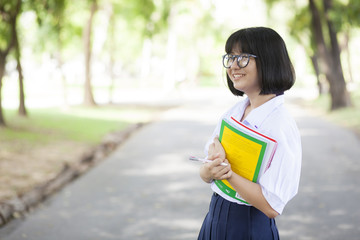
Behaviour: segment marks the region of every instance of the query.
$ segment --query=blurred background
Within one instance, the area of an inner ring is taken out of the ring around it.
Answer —
[[[359,82],[359,39],[360,9],[358,1],[350,0],[323,1],[317,1],[299,0],[295,1],[277,0],[228,0],[224,1],[212,0],[84,0],[75,2],[66,0],[1,0],[0,44],[1,54],[0,68],[2,108],[17,108],[21,105],[26,108],[81,104],[92,105],[113,102],[120,102],[123,98],[121,92],[127,89],[161,89],[164,93],[178,89],[198,87],[214,87],[224,84],[224,73],[221,64],[221,57],[224,52],[224,42],[231,33],[240,28],[255,26],[266,26],[274,28],[285,40],[297,73],[297,87],[307,89],[309,94],[328,93],[335,98],[329,107],[334,109],[352,104],[347,95],[356,88]],[[0,118],[0,124],[4,124],[4,119]]]
[[[233,32],[240,28],[256,26],[266,26],[275,29],[285,40],[297,74],[297,81],[290,93],[305,104],[326,113],[335,120],[359,132],[360,43],[360,2],[356,0],[133,0],[0,0],[0,192],[0,199],[8,199],[54,176],[64,165],[76,161],[88,148],[97,145],[107,133],[120,130],[133,123],[150,121],[156,113],[167,107],[164,103],[170,99],[181,99],[182,93],[196,89],[225,88],[225,78],[221,60],[226,39]],[[150,102],[163,103],[159,105],[143,105]]]

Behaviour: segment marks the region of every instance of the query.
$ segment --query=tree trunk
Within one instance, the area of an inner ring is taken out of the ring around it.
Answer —
[[[6,55],[4,52],[0,51],[0,127],[2,126],[6,126],[4,117],[3,113],[2,100],[2,80],[5,72],[5,68],[7,52]]]
[[[114,98],[115,80],[115,71],[114,73],[115,65],[115,59],[116,45],[115,34],[116,24],[114,12],[113,7],[113,5],[110,5],[109,12],[109,21],[108,30],[109,50],[109,74],[110,78],[109,91],[109,102],[110,104],[114,102]]]
[[[2,80],[5,73],[6,58],[12,48],[14,47],[15,43],[14,29],[16,29],[16,20],[21,8],[21,0],[17,0],[17,2],[14,11],[9,14],[9,12],[0,11],[2,12],[0,12],[0,17],[1,21],[5,20],[3,24],[8,24],[10,29],[10,33],[11,35],[8,43],[4,50],[0,49],[0,126],[6,126],[5,119],[3,114],[2,99]],[[3,15],[6,17],[2,17],[1,15]]]
[[[18,114],[21,116],[27,116],[27,111],[25,106],[25,102],[24,85],[23,76],[22,72],[22,68],[21,64],[20,59],[17,59],[17,69],[19,76],[19,103]]]
[[[63,60],[61,50],[62,43],[58,43],[58,50],[56,55],[57,61],[57,67],[60,73],[60,77],[62,85],[63,100],[64,108],[67,108],[69,104],[67,97],[67,87],[66,78],[63,69]]]
[[[93,18],[97,9],[97,5],[96,0],[94,0],[91,5],[90,16],[86,25],[84,33],[85,61],[85,73],[84,104],[87,105],[96,105],[93,95],[91,83],[91,64],[92,44],[91,42],[92,38],[92,32]]]
[[[175,78],[176,74],[173,73],[177,70],[175,70],[177,49],[177,37],[176,32],[174,28],[174,22],[177,12],[176,8],[172,7],[174,8],[171,8],[170,14],[168,18],[168,23],[169,27],[168,32],[168,36],[166,50],[166,60],[164,68],[163,83],[163,89],[166,91],[170,91],[174,89],[175,87]]]
[[[63,68],[63,57],[62,53],[63,45],[62,35],[61,33],[64,27],[60,26],[58,28],[57,48],[57,50],[55,57],[56,55],[57,67],[60,74],[60,78],[62,86],[63,102],[63,107],[66,108],[67,108],[69,104],[67,96],[67,86],[66,79]]]
[[[114,102],[114,98],[115,80],[115,71],[114,73],[115,65],[115,59],[113,51],[111,51],[110,54],[109,68],[110,74],[110,78],[109,95],[109,102],[110,104]]]
[[[23,75],[21,61],[21,52],[20,45],[18,40],[18,36],[16,26],[16,22],[15,25],[13,29],[13,33],[15,44],[15,55],[17,63],[17,69],[19,77],[19,103],[18,114],[21,116],[27,116],[27,113],[25,105],[25,97],[24,90]]]
[[[148,38],[145,38],[143,41],[142,51],[141,64],[140,75],[141,81],[145,81],[146,77],[147,79],[149,78],[151,62],[152,48],[152,39]]]
[[[331,73],[329,74],[328,78],[330,82],[330,92],[332,101],[331,104],[331,109],[334,110],[339,108],[352,106],[350,95],[346,88],[346,83],[344,78],[343,73],[340,56],[340,51],[339,44],[337,38],[337,33],[334,28],[331,20],[328,15],[329,15],[329,11],[332,7],[332,0],[323,0],[324,8],[328,30],[329,35],[330,39],[331,47],[329,62],[330,64],[332,63],[331,69]]]
[[[317,80],[318,92],[319,95],[321,95],[325,93],[325,90],[323,85],[321,81],[320,75],[320,71],[318,62],[318,58],[315,53],[315,55],[311,56],[311,61],[313,65],[313,69],[314,68]]]
[[[338,108],[349,106],[351,105],[350,97],[346,89],[346,86],[342,71],[340,57],[340,52],[338,42],[336,37],[336,33],[333,29],[332,23],[328,17],[326,21],[328,28],[331,45],[330,49],[326,45],[323,32],[320,14],[318,9],[315,4],[314,0],[309,0],[309,5],[312,16],[312,33],[316,43],[316,48],[319,55],[319,67],[320,71],[324,73],[326,77],[329,84],[331,99],[331,110],[334,110]],[[325,15],[331,7],[331,0],[323,0]]]
[[[349,82],[354,82],[352,70],[351,57],[351,53],[349,48],[350,34],[350,29],[347,29],[345,36],[345,45],[344,47],[347,54],[346,53],[347,57],[347,63],[349,70],[348,69],[349,73]]]
[[[326,46],[322,27],[320,14],[315,4],[314,0],[309,0],[309,5],[312,17],[311,25],[312,31],[312,35],[315,41],[315,43],[316,49],[318,53],[318,57],[319,69],[322,73],[326,73],[330,71],[329,67],[326,60],[327,59],[329,58],[328,53],[327,47]]]

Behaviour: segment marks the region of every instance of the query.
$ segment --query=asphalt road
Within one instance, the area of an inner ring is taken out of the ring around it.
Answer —
[[[103,162],[86,174],[64,188],[22,219],[17,219],[0,229],[0,240],[18,240],[22,239],[41,240],[56,240],[145,239],[167,240],[176,239],[196,239],[202,221],[207,211],[211,193],[209,186],[201,181],[198,175],[199,164],[187,160],[189,155],[203,156],[203,147],[221,114],[237,100],[220,91],[207,91],[198,93],[187,93],[180,105],[163,113],[157,121],[147,125],[135,133]],[[287,104],[297,122],[301,133],[303,146],[303,166],[299,193],[286,207],[282,216],[276,217],[281,239],[319,240],[360,239],[360,209],[357,205],[360,199],[360,140],[351,132],[334,125],[296,105]]]

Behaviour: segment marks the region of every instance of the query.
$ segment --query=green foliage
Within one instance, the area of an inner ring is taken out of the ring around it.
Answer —
[[[360,26],[360,1],[356,0],[341,1],[339,0],[333,0],[333,5],[329,12],[328,16],[323,15],[324,13],[322,1],[314,1],[321,15],[321,19],[325,20],[327,16],[333,23],[335,27],[337,32],[341,32],[348,31],[349,28],[357,27]],[[301,40],[300,43],[305,39],[299,35],[303,34],[309,36],[309,34],[311,23],[311,17],[308,5],[307,3],[304,7],[293,7],[292,10],[294,13],[294,17],[289,23],[291,33],[297,40]],[[268,5],[269,9],[276,3],[289,4],[289,3],[293,4],[293,1],[283,0],[267,0],[265,1]],[[322,30],[326,31],[326,27]]]
[[[330,19],[333,21],[335,26],[338,31],[343,31],[353,27],[357,27],[360,26],[360,1],[356,0],[350,0],[346,3],[343,3],[343,1],[334,1],[334,5],[329,14]]]
[[[51,24],[54,28],[56,28],[60,27],[64,13],[65,8],[66,4],[66,0],[28,0],[26,6],[28,10],[32,10],[35,11],[39,25],[47,24]]]
[[[349,23],[351,26],[355,26],[359,27],[360,25],[360,1],[356,0],[349,0],[349,2],[347,8],[348,12],[347,13],[349,21]]]
[[[142,31],[143,37],[150,38],[161,31],[167,27],[168,19],[170,12],[170,8],[173,1],[169,0],[159,0],[155,1],[151,0],[135,0],[131,1],[127,1],[123,6],[123,16],[127,18],[128,21],[139,24],[141,33]],[[140,29],[135,29],[138,31]]]
[[[0,50],[5,50],[8,46],[10,42],[12,37],[11,30],[11,26],[10,24],[12,20],[10,19],[14,18],[14,15],[17,14],[16,11],[17,1],[11,0],[1,0],[0,3]]]
[[[36,15],[38,26],[36,34],[37,38],[32,49],[38,52],[50,51],[51,52],[56,52],[64,50],[70,44],[75,43],[77,38],[81,38],[84,18],[81,16],[85,15],[81,12],[85,12],[86,6],[83,1],[78,1],[70,2],[67,0],[28,0],[25,5],[25,9],[28,11],[33,11]]]
[[[303,47],[305,48],[308,55],[310,56],[314,55],[314,42],[312,36],[311,29],[308,27],[311,26],[311,16],[310,14],[307,6],[305,6],[297,11],[293,19],[291,19],[288,23],[290,30],[290,35],[294,37],[298,42],[302,43]]]

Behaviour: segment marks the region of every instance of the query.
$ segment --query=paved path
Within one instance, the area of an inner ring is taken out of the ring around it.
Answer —
[[[203,219],[207,211],[211,193],[209,187],[201,181],[198,175],[198,164],[186,160],[189,155],[202,155],[203,145],[211,133],[217,120],[225,109],[232,105],[234,98],[225,97],[222,92],[207,92],[207,95],[192,95],[191,101],[187,101],[180,107],[165,112],[158,121],[146,126],[134,134],[126,143],[121,146],[105,161],[52,197],[24,219],[15,220],[0,230],[0,240],[18,240],[22,239],[41,240],[59,240],[72,239],[76,240],[125,239],[158,239],[195,239]],[[281,239],[328,240],[343,239],[350,240],[360,239],[360,209],[357,205],[360,199],[360,163],[360,141],[350,132],[311,115],[295,105],[289,105],[301,131],[304,152],[302,177],[299,195],[288,204],[282,216],[277,218]]]

